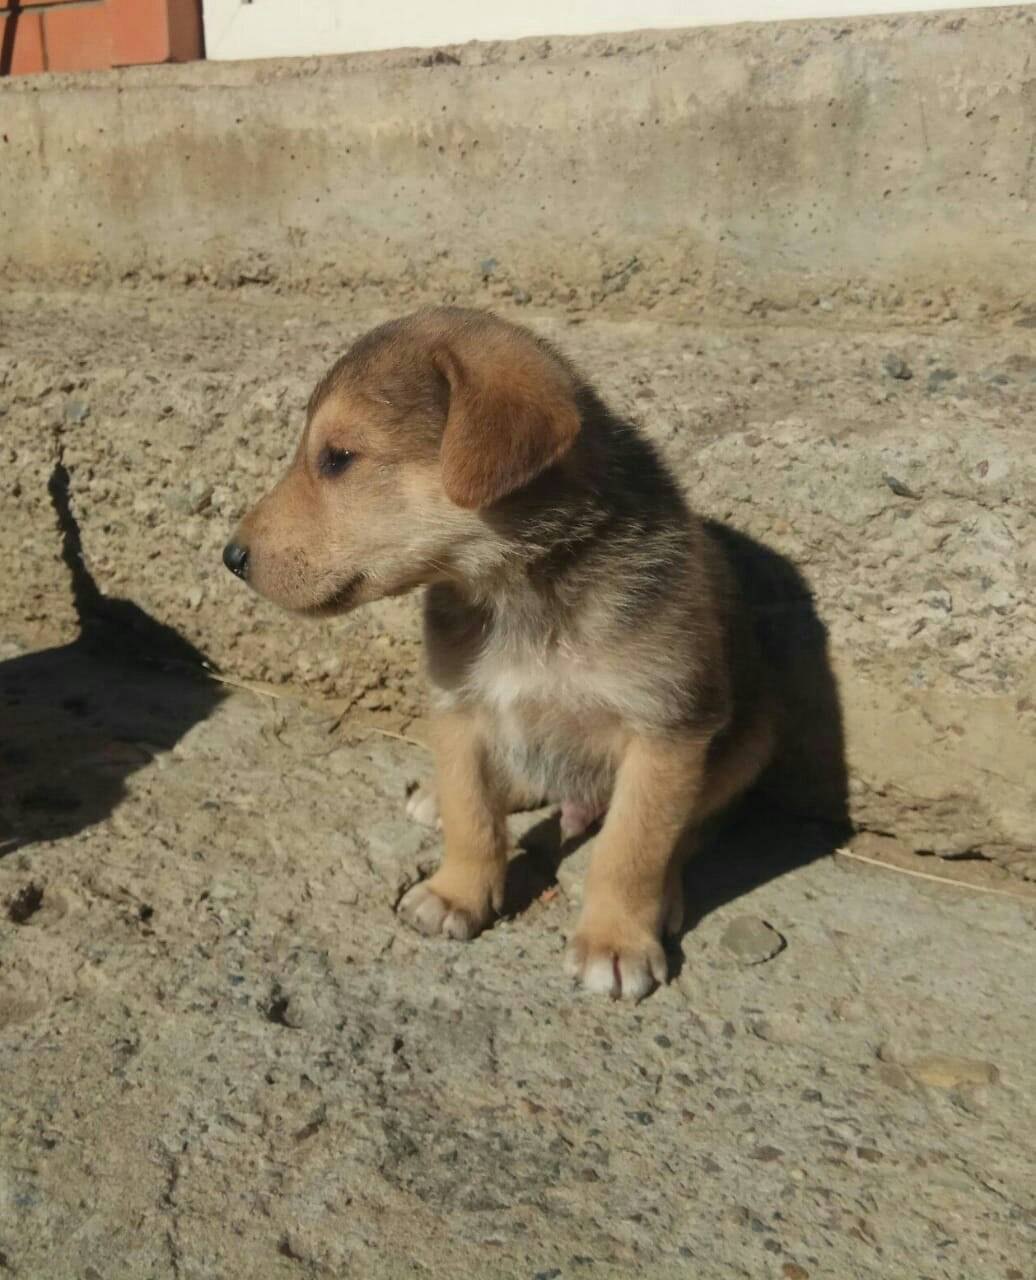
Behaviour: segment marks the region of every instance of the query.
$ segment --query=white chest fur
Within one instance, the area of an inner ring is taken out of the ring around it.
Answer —
[[[623,682],[606,666],[592,661],[589,654],[574,646],[563,643],[535,643],[491,635],[470,669],[467,682],[468,691],[481,703],[500,714],[542,713],[552,711],[560,716],[617,711],[616,701],[623,698]]]

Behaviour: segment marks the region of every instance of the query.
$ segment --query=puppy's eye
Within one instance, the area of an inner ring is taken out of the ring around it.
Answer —
[[[318,470],[320,475],[327,478],[334,478],[340,475],[347,469],[354,459],[354,455],[349,451],[328,446],[321,451],[318,461]]]

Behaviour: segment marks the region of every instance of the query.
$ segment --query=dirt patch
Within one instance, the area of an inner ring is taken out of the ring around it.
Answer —
[[[699,511],[752,538],[802,575],[757,574],[761,609],[785,644],[786,678],[799,681],[822,656],[835,669],[843,721],[838,735],[817,735],[817,704],[804,697],[796,752],[781,784],[818,815],[824,808],[809,795],[837,736],[845,740],[852,816],[858,825],[897,837],[915,851],[956,857],[983,854],[1020,877],[1035,877],[1036,665],[1036,617],[1029,585],[1036,478],[1029,423],[1036,410],[1036,336],[1012,326],[978,330],[953,322],[896,334],[850,329],[821,313],[813,329],[760,320],[733,329],[535,313],[488,295],[559,342],[666,451]],[[12,320],[0,354],[0,392],[9,499],[0,548],[11,574],[2,607],[6,633],[28,647],[74,637],[82,610],[70,601],[53,494],[56,475],[101,599],[92,610],[122,597],[185,638],[227,676],[250,685],[302,689],[399,731],[424,710],[417,601],[389,601],[332,624],[301,626],[243,590],[222,568],[220,550],[237,517],[277,476],[295,446],[305,402],[314,381],[355,335],[388,314],[384,306],[347,312],[329,300],[245,288],[230,296],[198,288],[13,295],[4,301]]]

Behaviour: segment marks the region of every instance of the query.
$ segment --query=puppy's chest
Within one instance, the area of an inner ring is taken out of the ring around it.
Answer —
[[[572,644],[490,640],[474,660],[466,682],[468,693],[501,720],[524,728],[533,736],[555,736],[613,722],[618,716],[623,693],[623,677],[591,654],[587,648]]]

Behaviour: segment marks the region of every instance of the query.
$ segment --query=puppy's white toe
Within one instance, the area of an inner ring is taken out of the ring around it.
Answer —
[[[431,936],[439,933],[449,912],[447,904],[429,887],[427,882],[421,882],[410,889],[402,898],[398,907],[398,913],[404,921],[421,933]]]
[[[658,963],[653,955],[638,955],[634,956],[620,956],[618,964],[622,996],[637,1001],[646,996],[658,986],[664,985],[667,977],[667,967],[664,962]]]
[[[405,808],[406,816],[419,824],[434,828],[441,827],[437,794],[433,788],[425,786],[419,786],[407,799]]]
[[[441,931],[444,936],[461,941],[468,941],[476,936],[477,930],[475,923],[467,912],[455,909],[447,912],[441,926]]]
[[[587,963],[582,974],[582,982],[585,989],[593,993],[615,997],[622,994],[616,979],[616,967],[613,957],[609,955],[593,958]]]
[[[636,1001],[642,999],[667,981],[668,967],[664,951],[657,940],[649,936],[614,941],[594,940],[577,934],[567,948],[564,961],[565,971],[591,993]]]
[[[491,914],[488,908],[480,912],[474,905],[468,909],[457,905],[451,897],[441,895],[429,880],[415,885],[402,898],[397,909],[398,914],[411,927],[428,936],[441,936],[460,941],[468,941],[476,937],[489,921]]]

